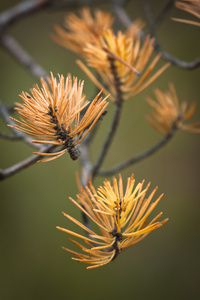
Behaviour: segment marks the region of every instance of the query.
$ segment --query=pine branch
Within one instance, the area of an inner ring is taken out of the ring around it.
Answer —
[[[0,41],[2,45],[17,61],[17,62],[26,67],[31,74],[38,79],[42,78],[40,77],[45,77],[47,76],[47,72],[34,60],[18,42],[12,37],[7,34],[2,34],[0,37]]]
[[[113,174],[117,173],[130,166],[136,163],[137,163],[153,154],[159,150],[167,144],[171,139],[174,135],[175,131],[174,129],[173,131],[156,144],[152,147],[136,156],[135,156],[124,162],[123,162],[108,170],[100,170],[98,171],[98,175],[103,176],[113,175]]]
[[[41,158],[43,158],[43,156],[38,155],[34,155],[30,157],[8,168],[3,170],[0,169],[0,181],[12,176],[20,171],[21,171],[35,163]],[[47,153],[53,150],[56,147],[51,145],[52,146],[46,146],[40,147],[40,152],[43,153]]]
[[[199,67],[200,67],[200,57],[192,61],[187,62],[187,61],[180,60],[178,57],[173,56],[164,50],[163,49],[157,38],[155,38],[155,41],[154,47],[157,52],[162,54],[162,58],[171,63],[175,66],[186,70],[193,70]],[[118,5],[115,10],[115,13],[117,17],[118,17],[122,24],[123,25],[127,28],[131,26],[132,22],[128,15],[124,9],[121,5]],[[144,40],[147,34],[145,34],[142,30],[140,33],[141,38]],[[151,21],[149,22],[154,25],[153,26],[155,29],[155,23],[154,23]],[[155,37],[155,31],[154,29],[154,34],[153,36]]]
[[[102,148],[102,150],[95,164],[92,169],[92,175],[93,177],[97,174],[100,167],[103,162],[108,151],[110,147],[115,134],[118,127],[122,109],[123,101],[124,101],[120,87],[121,83],[119,77],[118,78],[117,68],[114,63],[115,61],[116,60],[108,55],[108,60],[110,61],[110,65],[111,71],[113,75],[114,82],[117,95],[115,104],[116,104],[113,120],[106,139]]]
[[[23,133],[20,131],[14,128],[11,128],[14,134],[14,136],[10,137],[12,136],[7,137],[7,139],[14,140],[21,140],[35,148],[39,149],[40,147],[41,146],[32,143],[32,139],[28,137]],[[16,124],[10,118],[9,111],[9,107],[8,110],[4,104],[3,104],[1,100],[0,101],[0,114],[7,125],[8,124],[13,126]],[[5,136],[6,136],[5,134],[1,133],[0,137],[6,138]]]

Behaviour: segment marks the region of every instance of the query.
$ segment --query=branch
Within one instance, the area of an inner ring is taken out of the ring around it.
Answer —
[[[161,23],[164,19],[164,18],[167,14],[172,8],[174,5],[175,0],[169,0],[166,4],[162,11],[160,13],[156,18],[155,23],[157,25]]]
[[[0,30],[4,29],[15,22],[19,19],[37,11],[47,7],[60,9],[64,8],[68,8],[69,9],[81,7],[83,6],[96,5],[110,2],[107,0],[89,0],[85,1],[77,0],[78,1],[73,0],[69,1],[47,0],[29,0],[27,1],[23,1],[20,3],[12,7],[0,14]]]
[[[28,1],[24,1],[12,7],[0,14],[0,26],[1,30],[4,29],[11,24],[16,21],[20,18],[41,9],[42,8],[48,6],[51,2],[51,0],[30,0]]]
[[[174,6],[174,4],[175,0],[170,0],[167,2],[162,10],[156,18],[154,21],[151,13],[151,9],[148,1],[144,0],[141,0],[145,14],[146,14],[147,20],[149,24],[151,34],[155,37],[155,32],[156,26],[158,26],[164,19],[164,18],[167,14]]]
[[[198,58],[192,61],[188,62],[181,60],[178,58],[169,54],[169,53],[163,50],[161,45],[159,44],[158,39],[155,39],[155,45],[154,43],[155,50],[159,53],[161,53],[163,58],[167,61],[172,63],[173,65],[182,69],[191,70],[195,69],[199,67],[200,67],[200,58]],[[130,26],[131,26],[132,22],[128,15],[121,5],[118,5],[115,9],[116,16],[117,16],[123,25],[127,28]],[[140,35],[141,39],[144,39],[146,36],[146,34],[142,31],[141,30]]]
[[[143,152],[137,156],[133,157],[130,159],[108,170],[102,170],[98,171],[98,175],[103,176],[107,175],[111,175],[120,171],[148,157],[156,152],[168,143],[174,135],[174,134],[176,130],[174,128],[174,130],[155,145],[149,149]]]
[[[162,49],[160,45],[159,45],[157,41],[155,43],[155,50],[156,50],[163,55],[161,56],[166,60],[170,62],[174,65],[180,68],[188,70],[193,70],[199,67],[200,67],[200,58],[195,59],[194,61],[188,62],[181,60],[178,58],[171,55],[163,50]]]
[[[81,165],[84,171],[84,174],[81,174],[81,185],[84,186],[88,185],[90,178],[90,176],[92,168],[89,152],[88,142],[82,141],[79,146],[80,148],[80,153]]]
[[[83,172],[81,172],[80,178],[81,186],[85,187],[89,183],[91,172],[92,167],[90,159],[89,150],[89,146],[87,142],[88,141],[82,141],[79,146],[80,148],[80,153],[81,165]],[[82,217],[84,224],[87,228],[92,229],[90,220],[88,216],[83,212],[82,213]],[[88,237],[89,237],[89,234],[86,230],[85,232]]]
[[[104,159],[108,151],[115,134],[116,130],[118,126],[121,113],[121,111],[122,103],[117,103],[116,106],[114,114],[114,117],[112,122],[111,127],[108,133],[108,135],[103,146],[102,151],[100,154],[98,159],[92,170],[92,173],[93,177],[97,174],[98,170],[103,162]]]
[[[0,181],[5,179],[13,175],[26,168],[30,166],[34,163],[38,161],[39,159],[43,157],[43,156],[38,155],[34,155],[30,157],[8,168],[4,170],[1,170],[0,168]],[[51,150],[56,147],[51,145],[49,146],[44,146],[40,148],[40,152],[43,153],[47,153],[51,151]]]
[[[4,120],[5,122],[6,123],[10,125],[14,125],[14,122],[11,120],[7,109],[1,100],[0,101],[0,114]],[[12,130],[15,134],[17,136],[21,138],[25,137],[24,136],[24,134],[23,133],[19,131],[14,128],[12,128]]]
[[[132,20],[131,20],[121,4],[119,3],[117,3],[114,7],[114,12],[122,24],[123,25],[127,28],[131,26],[132,24]]]
[[[59,9],[65,8],[72,9],[78,8],[86,6],[95,6],[103,4],[110,3],[110,0],[80,0],[62,1],[55,1],[57,0],[53,1],[52,0],[51,7]]]
[[[0,138],[1,138],[13,141],[18,141],[22,139],[22,137],[14,135],[10,135],[2,132],[0,132]]]
[[[153,19],[152,16],[150,7],[149,3],[145,0],[140,0],[142,3],[143,7],[147,20],[150,30],[151,37],[152,36],[156,37],[155,31],[156,32],[155,28],[155,24]]]
[[[162,48],[156,37],[156,28],[155,23],[152,16],[151,11],[149,4],[146,0],[142,0],[143,5],[146,16],[149,24],[150,30],[151,35],[155,37],[156,38],[155,45],[155,50],[162,54],[162,57],[173,64],[180,67],[181,68],[185,69],[190,70],[194,69],[200,66],[200,58],[197,59],[191,62],[186,62],[181,60],[176,57],[172,56],[162,49]]]
[[[15,39],[10,36],[6,34],[1,34],[0,39],[1,44],[5,47],[5,48],[17,61],[28,69],[32,75],[38,79],[39,79],[42,77],[46,78],[45,77],[47,76],[47,72],[25,51]]]
[[[37,148],[38,150],[40,147],[40,145],[34,144],[32,143],[32,139],[26,136],[25,134],[18,130],[14,128],[11,128],[15,135],[11,138],[7,138],[7,139],[14,140],[21,140],[25,142],[33,147]],[[10,118],[7,108],[4,105],[0,99],[0,114],[4,120],[6,124],[8,124],[14,126],[15,124]],[[4,135],[2,132],[0,136],[5,138],[5,133]]]
[[[115,101],[116,106],[115,108],[114,117],[109,131],[101,152],[97,161],[92,170],[92,176],[94,177],[97,173],[106,155],[111,144],[117,129],[119,122],[121,114],[122,107],[123,101],[122,93],[120,87],[121,83],[117,73],[117,68],[114,63],[115,60],[112,56],[111,58],[108,54],[108,59],[110,62],[110,66],[112,74],[113,74],[115,87],[117,95],[116,102]]]

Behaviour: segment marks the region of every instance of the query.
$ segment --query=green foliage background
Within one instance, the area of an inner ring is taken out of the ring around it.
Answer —
[[[77,190],[75,179],[75,171],[80,169],[79,161],[74,162],[66,155],[50,163],[36,164],[0,183],[0,286],[0,298],[5,300],[18,299],[50,299],[88,300],[95,299],[157,299],[196,300],[199,294],[200,252],[199,233],[200,199],[199,195],[200,159],[200,136],[178,132],[169,144],[154,155],[122,172],[124,182],[131,173],[135,173],[136,181],[144,180],[152,182],[152,189],[158,184],[157,196],[164,191],[164,197],[155,212],[164,211],[164,217],[169,217],[169,222],[139,243],[120,255],[116,260],[104,267],[89,271],[85,269],[85,265],[72,261],[69,254],[62,250],[61,246],[70,246],[66,234],[55,229],[57,225],[76,229],[60,213],[64,211],[81,220],[80,214],[68,200],[68,196],[75,197]],[[200,109],[199,84],[200,70],[186,71],[172,66],[151,86],[136,98],[125,103],[119,130],[104,164],[105,168],[120,162],[149,147],[161,138],[147,123],[145,116],[150,110],[145,100],[146,95],[153,95],[153,88],[157,87],[163,90],[167,90],[169,82],[174,82],[180,100],[197,101],[198,105],[195,120],[200,118]],[[69,72],[85,80],[85,93],[92,98],[95,90],[90,81],[76,66],[76,56],[53,42],[50,37],[55,22],[61,24],[67,11],[54,11],[50,9],[23,18],[12,26],[8,30],[46,70],[65,74]],[[168,15],[157,33],[165,50],[181,59],[191,61],[200,55],[199,28],[173,22]],[[18,95],[22,90],[28,91],[37,81],[2,48],[0,48],[0,99],[11,105],[15,101],[20,101]],[[11,142],[0,139],[0,165],[3,169],[31,155],[32,149],[21,142]],[[93,160],[97,156],[112,116],[113,108],[112,102],[96,138],[92,150]],[[144,15],[138,1],[130,1],[128,12],[134,18]],[[165,1],[151,1],[154,16],[157,15]],[[0,12],[18,2],[10,0],[0,2]],[[174,8],[170,16],[189,16]],[[1,120],[1,131],[10,132]],[[98,178],[94,184],[102,183],[103,178]],[[104,7],[109,10],[109,6]]]

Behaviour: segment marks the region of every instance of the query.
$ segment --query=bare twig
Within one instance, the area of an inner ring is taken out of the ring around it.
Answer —
[[[61,9],[66,8],[71,9],[80,8],[84,6],[95,6],[108,3],[111,1],[109,0],[86,0],[82,1],[82,0],[60,1],[54,0],[53,2],[52,0],[51,7],[54,8]]]
[[[17,20],[27,16],[40,10],[45,8],[60,9],[66,8],[69,9],[79,8],[83,6],[94,6],[111,2],[108,0],[84,0],[86,1],[78,0],[65,1],[51,0],[26,0],[28,1],[23,1],[18,4],[17,4],[0,14],[0,30],[5,30],[5,28],[17,21]]]
[[[38,155],[34,155],[30,157],[8,168],[3,170],[0,170],[0,180],[3,180],[9,177],[30,166],[34,163],[38,161],[39,159],[43,157],[43,156]],[[44,146],[40,148],[40,152],[43,153],[47,153],[51,151],[51,150],[55,148],[55,146],[49,145],[51,146],[47,145],[49,146]]]
[[[90,159],[89,147],[87,142],[83,141],[82,142],[79,146],[80,146],[80,153],[81,165],[83,172],[80,174],[80,178],[81,184],[84,188],[89,183],[91,171],[92,167]],[[87,228],[91,229],[91,224],[90,220],[87,215],[83,212],[82,213],[82,217],[84,224]],[[89,237],[88,233],[86,230],[86,233],[88,236]]]
[[[178,58],[169,54],[169,53],[163,50],[161,45],[159,43],[157,38],[154,45],[156,51],[162,54],[162,57],[167,61],[172,63],[173,65],[178,67],[182,69],[191,70],[195,69],[199,67],[200,67],[200,58],[198,58],[192,61],[188,62],[181,60]],[[115,10],[116,15],[124,26],[128,28],[130,25],[131,27],[132,22],[128,15],[124,9],[121,5],[118,5]],[[140,37],[143,39],[145,39],[146,35],[142,30],[140,33]]]
[[[9,135],[5,133],[1,132],[0,133],[0,138],[1,138],[13,141],[18,141],[22,139],[22,137],[14,135]]]
[[[48,6],[51,2],[51,0],[30,0],[28,1],[24,1],[12,7],[0,14],[0,28],[1,30],[4,29],[11,24],[16,21],[20,18],[28,15],[29,14],[41,9],[42,8]]]
[[[7,34],[5,32],[6,27],[23,16],[33,12],[40,9],[50,3],[50,0],[37,0],[33,1],[25,1],[18,4],[0,14],[0,41],[2,45],[20,64],[24,66],[30,71],[32,75],[39,79],[39,78],[47,76],[47,72],[37,63],[33,59],[17,42],[16,40]],[[24,134],[14,128],[11,128],[15,135],[14,136],[3,134],[2,132],[0,136],[9,140],[22,140],[35,148],[40,149],[40,146],[36,144],[32,144],[32,139],[28,137]],[[14,125],[14,123],[9,117],[9,113],[10,109],[8,108],[0,101],[0,113],[6,123],[10,125]]]
[[[160,25],[160,24],[164,19],[164,18],[167,14],[172,8],[174,4],[175,0],[169,0],[166,4],[162,11],[159,14],[156,18],[155,21],[156,26],[159,25]]]
[[[10,118],[8,111],[4,104],[3,104],[1,100],[0,101],[0,114],[5,122],[6,123],[10,125],[14,125],[14,123]],[[14,128],[12,128],[12,130],[15,134],[17,136],[21,138],[25,137],[24,136],[24,134],[23,133],[19,131]]]
[[[132,21],[129,17],[122,5],[119,3],[117,3],[114,7],[114,12],[121,23],[127,28],[131,26],[132,25]]]
[[[4,120],[5,122],[6,123],[10,125],[14,126],[14,122],[10,119],[8,112],[6,108],[0,99],[0,114]],[[19,139],[22,139],[26,136],[23,133],[14,128],[12,128],[12,130]]]
[[[12,141],[13,140],[22,140],[33,147],[37,148],[38,150],[40,147],[40,146],[32,143],[32,139],[26,136],[25,134],[18,130],[12,127],[11,129],[14,133],[16,138],[15,139],[13,135]],[[4,120],[6,124],[8,124],[14,126],[15,124],[10,118],[7,108],[4,105],[0,99],[0,114]],[[5,135],[3,133],[4,137],[5,139]],[[2,134],[1,137],[3,137]]]
[[[114,63],[115,59],[113,57],[109,56],[108,55],[108,59],[110,62],[111,71],[113,75],[114,81],[115,86],[117,95],[116,101],[116,105],[115,109],[114,116],[111,126],[104,144],[101,152],[97,161],[92,170],[92,176],[94,177],[97,173],[106,155],[111,144],[117,129],[119,122],[121,114],[122,107],[123,101],[122,93],[120,87],[121,83],[117,73],[117,69]]]
[[[141,0],[143,4],[144,9],[149,25],[151,35],[155,37],[156,38],[155,45],[155,50],[162,54],[162,57],[173,64],[180,67],[181,68],[185,69],[190,70],[194,69],[200,66],[200,58],[197,59],[192,62],[188,62],[182,61],[166,52],[167,51],[162,50],[162,48],[156,37],[156,28],[155,23],[152,16],[151,11],[149,4],[146,0]]]
[[[153,20],[150,7],[149,3],[145,0],[140,0],[142,3],[143,7],[147,20],[150,30],[150,32],[151,36],[156,37],[156,33],[154,20]]]
[[[163,55],[161,56],[166,60],[170,62],[174,65],[180,68],[187,70],[193,70],[199,67],[200,67],[200,58],[198,58],[193,61],[188,62],[181,60],[176,57],[173,56],[166,52],[167,51],[162,50],[161,46],[159,45],[157,41],[156,40],[155,46],[155,50],[156,50]]]
[[[169,142],[174,135],[175,131],[174,129],[172,132],[165,137],[155,145],[149,149],[136,156],[135,156],[124,162],[120,164],[119,164],[112,168],[108,170],[100,170],[98,171],[98,175],[103,176],[108,175],[106,176],[111,175],[120,171],[142,160],[148,157],[153,154],[159,150]]]
[[[83,142],[79,144],[80,150],[81,167],[82,167],[84,171],[84,174],[81,174],[81,185],[83,186],[87,185],[89,181],[92,168],[92,164],[91,163],[89,150],[88,143],[84,142],[86,141],[81,141]]]
[[[6,34],[2,34],[0,37],[0,41],[3,46],[4,46],[6,50],[8,50],[11,55],[22,65],[26,67],[30,72],[30,73],[38,79],[42,78],[40,77],[45,77],[47,76],[47,72],[27,53],[15,39],[10,36]]]

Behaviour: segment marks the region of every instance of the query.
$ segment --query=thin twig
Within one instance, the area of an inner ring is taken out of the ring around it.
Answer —
[[[108,55],[108,59],[110,62],[111,71],[113,75],[117,96],[116,101],[116,105],[113,120],[109,131],[106,139],[102,148],[102,150],[97,161],[92,170],[92,176],[94,177],[97,173],[100,167],[103,162],[114,137],[115,134],[118,126],[121,114],[122,107],[123,101],[122,93],[120,87],[121,83],[119,78],[118,76],[117,69],[114,63],[115,59],[113,57],[109,56]]]
[[[166,4],[162,11],[159,14],[156,18],[155,21],[156,26],[160,25],[161,23],[164,19],[164,18],[167,14],[172,8],[174,4],[175,0],[169,0]]]
[[[91,163],[89,150],[88,143],[87,143],[84,141],[81,142],[79,146],[80,148],[80,152],[81,166],[83,169],[84,170],[84,174],[81,174],[81,184],[82,186],[86,186],[89,182],[91,172],[92,168],[92,164]]]
[[[28,15],[29,14],[41,9],[42,8],[48,6],[51,2],[51,0],[31,0],[27,1],[23,1],[8,9],[2,13],[0,15],[0,26],[1,30],[4,29],[11,24],[18,20],[18,19]]]
[[[100,170],[98,171],[98,175],[103,176],[114,175],[112,174],[117,173],[122,170],[144,159],[148,157],[156,152],[168,143],[174,135],[175,131],[174,129],[172,132],[165,137],[155,145],[149,149],[136,156],[135,156],[124,162],[120,164],[119,164],[112,168],[108,170]]]
[[[151,36],[156,37],[156,34],[155,23],[152,16],[150,7],[149,3],[145,0],[140,0],[142,3],[143,7],[147,20],[150,30],[150,32]]]
[[[22,137],[21,136],[11,135],[1,132],[0,133],[0,138],[7,139],[5,140],[18,141],[22,139]]]
[[[5,30],[5,28],[17,21],[19,19],[33,13],[45,8],[60,9],[66,8],[69,9],[79,8],[83,6],[95,6],[100,4],[109,3],[109,0],[89,0],[85,1],[79,0],[64,1],[52,0],[26,0],[28,1],[23,1],[17,4],[0,14],[0,30]]]
[[[7,109],[1,100],[0,101],[0,114],[7,125],[8,124],[14,126],[14,120],[13,122],[10,118],[10,116]],[[23,133],[19,131],[14,128],[12,128],[12,130],[15,134],[17,136],[21,138],[25,137],[24,136],[24,134]]]
[[[188,62],[182,61],[166,52],[163,50],[162,49],[160,44],[159,43],[157,38],[156,37],[156,28],[155,23],[152,16],[150,7],[149,3],[145,0],[141,0],[143,4],[144,10],[149,24],[150,32],[153,37],[155,37],[155,50],[161,53],[162,53],[162,57],[173,64],[185,69],[190,70],[192,70],[200,66],[200,58],[199,58],[192,62]]]
[[[83,0],[85,1],[79,0],[63,1],[59,1],[56,0],[52,1],[51,6],[53,8],[61,9],[66,8],[71,9],[80,8],[86,6],[95,6],[108,3],[111,1],[109,0]]]
[[[161,57],[170,62],[174,65],[180,68],[187,70],[193,70],[199,67],[200,67],[200,58],[195,59],[194,61],[188,62],[181,60],[176,57],[173,56],[161,49],[161,47],[156,40],[155,45],[155,50],[156,50],[163,55]]]
[[[81,172],[80,176],[81,186],[85,187],[86,186],[88,185],[90,179],[91,169],[92,171],[92,166],[90,158],[89,147],[88,143],[86,141],[82,141],[79,146],[80,148],[80,153],[81,165],[83,172]],[[87,228],[92,229],[90,220],[88,216],[83,212],[82,213],[82,217],[84,224]],[[85,231],[88,236],[89,238],[89,233],[86,231]]]
[[[47,72],[29,55],[15,39],[7,34],[1,34],[0,39],[1,44],[2,44],[5,48],[19,63],[27,68],[32,75],[38,79],[39,79],[42,77],[46,78],[45,77],[47,76]]]
[[[159,44],[158,39],[155,39],[155,43],[154,46],[156,51],[162,54],[162,58],[169,62],[171,62],[173,65],[182,69],[191,70],[195,69],[199,67],[200,67],[200,58],[198,58],[192,61],[188,62],[181,60],[178,58],[169,54],[169,53],[163,50],[161,45]],[[115,10],[116,15],[124,26],[128,28],[129,27],[131,26],[132,22],[125,10],[124,10],[122,6],[118,5],[116,9]],[[145,40],[146,35],[142,30],[140,33],[140,35],[141,39]]]
[[[97,131],[101,122],[107,113],[107,112],[106,108],[105,110],[102,114],[101,117],[100,117],[95,125],[89,133],[84,139],[84,141],[87,145],[89,148],[89,145],[92,141],[94,137],[95,136],[96,136]],[[96,86],[95,90],[94,97],[92,97],[93,100],[91,102],[95,100],[96,95],[100,93],[100,91]],[[87,109],[86,107],[85,109],[81,111],[80,116],[81,114],[81,119],[84,116],[85,112]],[[100,81],[99,75],[98,73],[97,76]]]
[[[114,10],[114,14],[115,13],[117,17],[123,25],[124,26],[127,28],[131,26],[132,25],[132,21],[129,17],[122,5],[119,3],[118,2],[116,6],[115,4]]]
[[[35,149],[40,149],[40,146],[32,143],[32,139],[20,131],[12,127],[11,129],[15,135],[17,140],[22,140],[33,147],[37,148]],[[8,124],[14,126],[15,124],[13,120],[11,120],[7,109],[4,105],[0,99],[0,114],[4,120],[6,124]],[[14,141],[14,136],[13,139]]]
[[[0,170],[0,181],[5,179],[32,165],[32,164],[36,162],[41,158],[44,156],[36,155],[34,155],[6,169],[2,170]],[[40,152],[43,153],[47,153],[51,151],[51,150],[55,148],[55,146],[49,145],[51,146],[47,145],[49,146],[44,146],[40,148]]]

